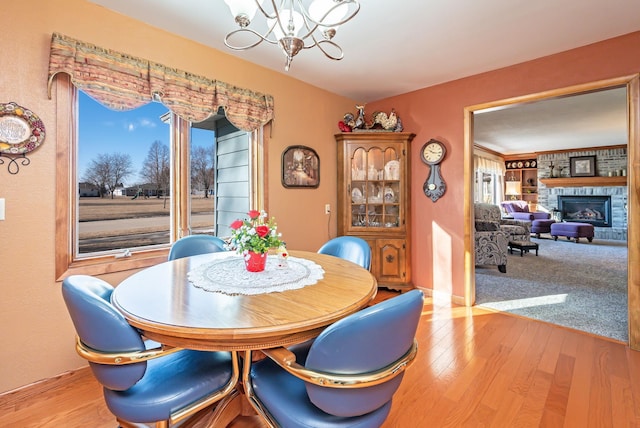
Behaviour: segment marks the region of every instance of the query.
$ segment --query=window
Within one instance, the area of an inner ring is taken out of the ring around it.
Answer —
[[[191,234],[215,234],[215,179],[216,145],[216,129],[207,122],[206,127],[204,123],[192,124],[190,132],[191,137],[190,146],[191,212]]]
[[[498,205],[502,199],[502,194],[501,187],[502,179],[500,175],[492,172],[484,172],[478,171],[475,175],[475,180],[476,184],[475,191],[475,202],[483,202]]]
[[[173,114],[160,103],[148,104],[126,114],[104,108],[71,85],[69,77],[56,78],[57,106],[59,125],[57,129],[56,200],[56,278],[60,280],[71,274],[100,274],[146,267],[166,260],[169,244],[178,238],[193,233],[227,232],[224,219],[231,216],[235,219],[250,208],[263,209],[264,176],[262,131],[247,132],[237,130],[221,114],[197,124],[192,124]],[[233,171],[244,174],[244,185],[237,185],[241,180],[234,179],[234,185],[225,187],[217,178],[226,176],[218,169],[226,165],[220,162],[221,152],[217,147],[222,136],[228,140],[245,142],[246,163]],[[104,124],[124,126],[122,118],[140,118],[127,129],[132,130],[148,127],[147,132],[129,140],[126,133],[107,132]],[[92,215],[106,225],[106,238],[99,239],[98,233],[90,230],[88,220]],[[139,220],[129,219],[123,224],[109,219],[141,216],[140,208],[152,216]],[[225,195],[237,203],[230,207],[217,200]],[[196,177],[198,162],[203,161],[203,176]]]
[[[492,159],[476,154],[474,157],[474,202],[481,202],[494,204],[498,205],[503,198],[504,163],[500,160]]]
[[[169,244],[170,212],[172,205],[170,186],[170,137],[171,115],[167,108],[160,103],[152,102],[130,111],[117,111],[109,109],[78,90],[77,129],[77,160],[75,180],[84,191],[79,194],[76,202],[77,210],[77,238],[74,243],[77,258],[90,257],[100,253],[119,251],[130,251],[140,248]]]

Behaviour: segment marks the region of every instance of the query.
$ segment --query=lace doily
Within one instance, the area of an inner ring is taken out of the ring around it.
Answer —
[[[188,272],[188,279],[194,286],[210,292],[219,292],[231,295],[252,295],[298,289],[316,283],[324,277],[324,269],[313,261],[294,257],[287,257],[287,267],[279,267],[277,257],[267,256],[265,271],[259,272],[248,272],[245,267],[243,257],[231,252],[228,256],[205,263]]]

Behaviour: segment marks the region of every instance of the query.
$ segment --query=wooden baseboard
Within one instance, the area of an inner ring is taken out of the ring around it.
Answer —
[[[464,306],[465,305],[463,297],[449,294],[448,293],[440,292],[429,289],[417,287],[422,290],[427,297],[432,297],[435,302],[441,301],[448,303],[452,303],[456,305]]]
[[[88,366],[63,373],[54,377],[38,381],[0,394],[0,412],[11,409],[17,405],[24,402],[35,398],[52,390],[59,390],[67,385],[76,384],[85,381],[95,381],[90,369]]]

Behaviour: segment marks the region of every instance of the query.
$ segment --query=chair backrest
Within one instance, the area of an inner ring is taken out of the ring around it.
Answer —
[[[487,221],[500,222],[501,218],[501,208],[497,205],[486,203],[474,203],[474,221]]]
[[[304,366],[314,370],[340,374],[352,374],[365,373],[381,369],[402,357],[412,346],[423,307],[424,298],[421,290],[413,290],[377,304],[344,318],[325,329],[315,340],[310,349]],[[366,388],[353,389],[327,388],[318,385],[306,384],[307,392],[311,401],[319,408],[328,413],[339,416],[349,417],[365,414],[377,409],[389,401],[399,386],[404,372],[384,383]]]
[[[507,213],[520,212],[526,213],[530,212],[528,202],[521,200],[515,200],[513,201],[505,201],[501,202],[501,206],[504,208]]]
[[[341,236],[332,239],[325,243],[318,251],[318,253],[335,256],[355,263],[368,270],[370,269],[371,257],[371,249],[366,241],[361,238],[353,236]]]
[[[76,331],[81,341],[89,347],[95,350],[105,352],[133,352],[145,350],[145,344],[139,332],[128,323],[122,314],[111,305],[110,300],[113,289],[111,285],[100,279],[85,275],[73,275],[66,278],[62,284],[62,294]],[[106,365],[89,362],[96,379],[106,387],[115,390],[127,390],[142,378],[146,370],[146,362],[123,365]]]
[[[172,245],[168,256],[168,260],[173,260],[185,257],[222,251],[225,251],[225,242],[220,238],[215,236],[203,234],[198,234],[194,235],[190,235],[179,239]]]

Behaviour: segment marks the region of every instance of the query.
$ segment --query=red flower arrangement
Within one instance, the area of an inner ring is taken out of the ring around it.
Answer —
[[[272,248],[278,248],[283,244],[277,231],[277,226],[274,218],[268,219],[265,211],[250,210],[248,213],[249,220],[236,220],[229,226],[232,230],[231,241],[231,247],[239,253],[244,253],[250,251],[262,254],[268,252]]]

